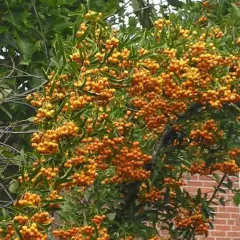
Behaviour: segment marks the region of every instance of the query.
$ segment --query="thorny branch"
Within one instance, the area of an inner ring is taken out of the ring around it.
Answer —
[[[170,138],[175,132],[175,131],[172,126],[178,122],[180,120],[185,119],[190,116],[194,114],[200,110],[201,108],[202,107],[198,104],[193,104],[192,106],[188,108],[186,112],[178,116],[178,120],[175,121],[170,124],[168,124],[163,132],[156,142],[156,143],[153,148],[152,159],[152,165],[155,165],[157,161],[158,156],[160,151],[167,145]]]
[[[215,186],[215,189],[211,197],[208,202],[209,204],[210,205],[215,197],[216,197],[216,193],[217,194],[219,189],[224,181],[227,175],[226,173],[225,173],[218,184],[216,188]]]
[[[185,119],[189,117],[198,113],[202,106],[198,104],[194,104],[186,110],[186,112],[181,115],[178,116],[178,120],[177,120],[166,126],[166,127],[154,146],[153,150],[152,159],[152,163],[147,168],[152,170],[153,168],[152,167],[156,164],[157,160],[160,150],[169,144],[169,141],[171,137],[175,132],[175,131],[172,126],[172,125],[177,123],[180,120]],[[136,198],[138,194],[140,185],[140,182],[136,181],[135,182],[128,184],[123,185],[122,193],[124,197],[124,202],[121,207],[121,211],[117,214],[116,218],[121,221],[122,211],[127,212],[131,206],[132,203]]]

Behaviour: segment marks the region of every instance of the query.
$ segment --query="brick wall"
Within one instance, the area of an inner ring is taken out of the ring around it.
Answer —
[[[240,240],[240,207],[236,207],[232,201],[228,201],[230,202],[226,202],[225,206],[211,206],[215,209],[216,213],[214,224],[214,229],[209,231],[209,235],[206,239],[205,236],[198,236],[195,240]],[[217,185],[215,181],[211,180],[209,177],[205,176],[194,175],[194,176],[184,178],[187,185],[186,184],[185,189],[190,193],[196,195],[198,188],[201,188],[202,193],[208,193],[210,197],[214,189],[214,185]],[[221,193],[220,195],[224,197],[227,200],[232,200],[233,195],[230,191],[226,190],[227,194]],[[231,177],[232,182],[234,183],[233,186],[239,188],[240,184],[239,179],[235,177]],[[167,231],[160,231],[160,236],[167,236]]]
[[[236,207],[232,201],[227,202],[225,207],[220,205],[220,206],[215,207],[216,213],[214,224],[214,230],[209,230],[209,237],[205,238],[206,237],[199,237],[198,240],[240,240],[240,207]],[[202,193],[209,193],[210,197],[213,190],[213,186],[216,185],[216,182],[211,180],[209,177],[205,176],[194,175],[194,176],[185,178],[187,184],[186,189],[191,193],[196,194],[198,188],[201,188]],[[232,200],[233,194],[229,191],[225,190],[228,192],[226,194],[222,193],[221,194],[224,198],[228,200]],[[234,184],[234,186],[239,188],[239,179],[235,177],[230,178]]]

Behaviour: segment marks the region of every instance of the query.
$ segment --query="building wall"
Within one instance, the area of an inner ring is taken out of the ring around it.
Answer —
[[[216,215],[214,223],[214,229],[209,231],[209,237],[205,238],[206,237],[200,237],[197,239],[202,240],[204,239],[209,240],[240,240],[240,207],[236,207],[233,202],[234,201],[230,201],[226,203],[225,207],[220,205],[218,206],[213,206],[216,211]],[[186,182],[187,184],[186,189],[191,193],[196,193],[198,188],[202,188],[201,189],[203,193],[208,193],[211,197],[211,192],[216,182],[210,179],[209,177],[205,176],[194,175],[194,176],[186,178]],[[226,190],[227,192],[226,194],[222,193],[221,194],[224,198],[228,200],[232,200],[233,195],[230,191]],[[239,179],[235,177],[231,177],[231,179],[234,184],[234,186],[239,188]]]
[[[240,207],[235,206],[232,200],[233,195],[230,191],[226,190],[226,194],[223,193],[219,194],[227,200],[231,200],[228,202],[226,202],[225,206],[220,205],[216,206],[213,205],[212,207],[215,208],[216,214],[214,223],[214,229],[209,231],[209,235],[207,238],[204,236],[198,236],[195,240],[240,240]],[[208,193],[210,197],[214,189],[214,185],[217,185],[215,181],[211,180],[210,177],[205,176],[193,175],[195,176],[185,177],[186,186],[184,188],[190,193],[196,195],[198,188],[201,188],[202,193]],[[233,186],[239,188],[240,184],[239,179],[235,177],[231,177],[232,182],[234,183]],[[163,237],[167,237],[167,231],[160,231],[160,235]]]

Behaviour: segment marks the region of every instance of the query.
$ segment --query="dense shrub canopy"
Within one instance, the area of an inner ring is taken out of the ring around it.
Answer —
[[[63,42],[58,36],[54,44],[56,55],[51,72],[47,74],[47,82],[41,90],[28,96],[27,101],[38,110],[34,119],[39,131],[33,134],[31,142],[34,152],[24,164],[17,189],[18,197],[13,206],[4,215],[2,221],[1,239],[126,239],[160,239],[159,226],[168,230],[172,239],[194,239],[196,235],[207,234],[214,217],[212,203],[223,203],[224,199],[219,197],[218,193],[223,185],[236,193],[235,200],[238,204],[238,189],[232,189],[232,183],[229,176],[239,174],[239,123],[240,101],[239,88],[240,71],[239,46],[239,9],[234,3],[219,24],[214,2],[205,2],[196,6],[206,14],[199,18],[186,11],[176,14],[170,14],[168,18],[155,19],[153,30],[142,30],[133,35],[109,27],[102,19],[102,13],[88,11],[84,16],[84,20],[72,37]],[[200,189],[193,197],[184,188],[184,178],[186,174],[212,175],[216,179],[217,185],[210,194],[202,194]]]

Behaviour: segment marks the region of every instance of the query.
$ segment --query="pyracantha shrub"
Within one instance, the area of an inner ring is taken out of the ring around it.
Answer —
[[[107,240],[112,239],[160,239],[161,235],[158,230],[162,228],[167,229],[172,239],[193,239],[197,235],[207,235],[214,218],[214,213],[211,204],[221,199],[218,194],[223,184],[236,192],[229,176],[239,174],[239,126],[240,100],[239,89],[240,69],[239,40],[232,35],[232,30],[218,26],[208,21],[207,17],[196,18],[194,23],[187,20],[188,15],[183,16],[171,14],[170,19],[157,19],[154,23],[154,29],[148,31],[144,30],[131,36],[124,32],[112,29],[105,24],[100,13],[90,11],[85,16],[85,20],[71,38],[67,42],[57,38],[55,46],[56,54],[48,80],[43,88],[27,97],[27,101],[38,110],[34,119],[38,127],[38,131],[32,135],[32,146],[34,150],[34,159],[30,158],[22,169],[22,174],[19,178],[18,196],[10,212],[1,223],[1,240],[20,239],[70,239],[74,240],[87,239]],[[217,172],[220,176],[219,180],[216,176],[217,187],[210,193],[202,194],[200,189],[194,196],[185,190],[184,176],[197,174],[215,176]],[[204,0],[203,9],[211,6]]]

